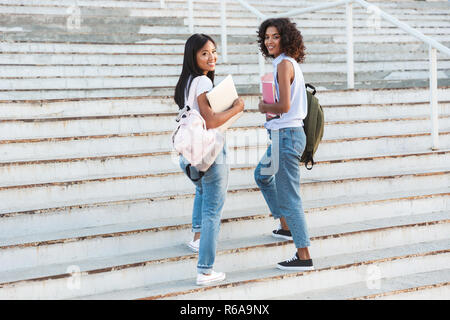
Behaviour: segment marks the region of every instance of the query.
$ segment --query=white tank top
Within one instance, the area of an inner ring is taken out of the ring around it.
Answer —
[[[283,53],[273,60],[273,77],[274,79],[277,97],[280,96],[277,78],[277,67],[280,62],[284,60],[289,60],[292,64],[294,68],[294,79],[291,85],[290,110],[286,113],[281,114],[280,118],[274,119],[266,122],[264,126],[268,129],[275,130],[290,127],[303,127],[303,120],[307,114],[307,96],[303,74],[298,63],[292,58]]]

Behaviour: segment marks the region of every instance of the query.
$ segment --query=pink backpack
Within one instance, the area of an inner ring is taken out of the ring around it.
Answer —
[[[195,94],[200,77],[196,77],[192,82],[187,103],[184,108],[180,111],[176,119],[179,124],[172,135],[173,148],[191,164],[187,168],[188,175],[190,175],[190,166],[194,167],[201,172],[206,172],[216,159],[218,155],[222,150],[224,145],[224,134],[217,129],[206,129],[206,123],[198,111],[192,108],[194,104]]]

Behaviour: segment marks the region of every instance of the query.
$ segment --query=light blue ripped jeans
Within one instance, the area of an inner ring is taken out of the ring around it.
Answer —
[[[226,160],[226,145],[211,166],[198,181],[193,181],[196,188],[192,217],[192,232],[201,232],[198,262],[197,268],[199,273],[209,273],[212,269],[215,259],[218,234],[219,234],[221,214],[225,201],[227,192],[228,184],[229,166]],[[186,174],[186,168],[189,163],[183,156],[180,156],[180,167]],[[195,179],[199,177],[195,167],[190,168],[191,177]]]
[[[275,130],[268,130],[272,143],[259,163],[254,172],[254,178],[264,197],[274,218],[277,219],[284,217],[293,237],[296,248],[304,248],[310,246],[310,242],[300,192],[300,165],[299,161],[306,145],[306,137],[303,127],[292,127]]]

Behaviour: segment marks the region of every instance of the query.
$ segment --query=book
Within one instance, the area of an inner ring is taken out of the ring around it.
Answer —
[[[273,81],[273,74],[269,73],[268,73],[261,77],[262,84],[262,88],[263,100],[266,103],[271,104],[275,103],[275,89]]]
[[[238,98],[238,95],[231,75],[229,75],[210,91],[206,95],[212,109],[216,112],[221,112],[226,110],[230,108],[235,100]],[[227,122],[218,127],[219,130],[224,131],[230,127],[243,113],[243,111],[230,118]]]
[[[261,77],[262,85],[262,89],[263,99],[264,103],[271,104],[275,103],[276,99],[276,91],[275,86],[273,80],[273,74],[271,73],[266,73],[265,75]],[[266,121],[269,121],[278,118],[280,118],[280,114],[271,113],[267,112],[266,115]]]

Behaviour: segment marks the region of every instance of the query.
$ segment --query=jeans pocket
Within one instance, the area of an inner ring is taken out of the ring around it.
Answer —
[[[305,149],[306,145],[306,135],[305,135],[303,127],[298,127],[300,128],[291,129],[290,131],[291,135],[291,139],[293,148],[300,157],[303,153]]]

